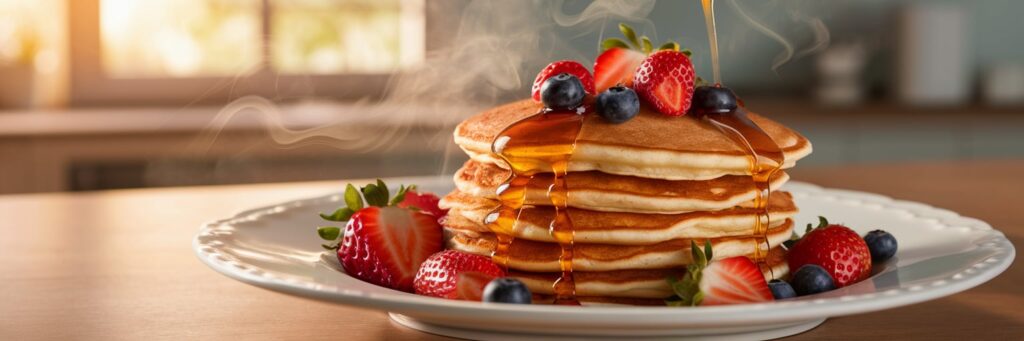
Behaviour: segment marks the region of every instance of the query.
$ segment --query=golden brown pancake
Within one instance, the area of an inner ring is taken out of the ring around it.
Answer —
[[[750,203],[756,196],[757,190],[750,176],[738,175],[728,175],[705,181],[685,180],[664,180],[615,175],[594,171],[568,173],[565,177],[568,189],[568,206],[585,209],[601,211],[644,213],[660,213],[664,214],[727,209],[736,206]],[[510,175],[511,171],[490,164],[469,160],[456,172],[454,179],[457,189],[472,196],[497,199],[497,189]],[[534,175],[527,187],[525,202],[529,205],[551,205],[546,193],[553,180],[551,173]],[[783,171],[772,176],[771,189],[777,189],[789,179]]]
[[[636,302],[628,300],[610,301],[605,299],[613,298],[658,299],[660,304],[665,304],[661,300],[673,295],[668,279],[681,279],[685,273],[685,268],[675,268],[673,269],[638,270],[626,270],[599,272],[573,271],[573,278],[576,285],[576,295],[583,297],[590,297],[590,301],[625,304],[643,304],[643,301]],[[512,271],[509,275],[523,281],[532,292],[539,295],[543,299],[550,299],[549,295],[554,295],[553,284],[559,277],[561,273],[548,273]],[[766,280],[784,277],[788,272],[788,266],[785,259],[785,251],[780,246],[771,250],[766,261],[767,267],[762,268]],[[581,302],[588,300],[580,297]]]
[[[758,211],[748,207],[737,207],[732,209],[716,211],[701,211],[676,214],[651,214],[595,211],[572,208],[567,209],[575,230],[575,241],[582,243],[598,243],[632,245],[657,243],[680,238],[712,238],[749,235],[754,233],[753,227]],[[484,222],[486,217],[499,205],[497,201],[468,195],[457,190],[442,198],[441,207],[450,210],[443,223],[448,228],[486,233],[490,231]],[[513,235],[518,238],[546,242],[555,242],[547,230],[555,214],[551,206],[529,206],[523,208]],[[779,226],[798,212],[789,192],[773,192],[768,203],[771,222],[763,221],[773,227]]]
[[[582,306],[616,306],[620,305],[643,306],[665,306],[665,300],[657,298],[642,298],[622,297],[600,296],[575,296]],[[546,305],[554,304],[555,295],[546,295],[534,294],[532,303]]]
[[[666,269],[684,267],[692,262],[690,250],[691,240],[703,246],[705,238],[677,239],[649,245],[625,245],[574,243],[573,268],[578,271],[605,271],[639,269]],[[509,269],[536,272],[560,272],[559,258],[562,250],[558,244],[521,239],[515,239],[509,249]],[[446,227],[445,232],[447,248],[490,257],[496,246],[495,234],[453,229]],[[752,236],[709,238],[713,246],[715,259],[749,255],[755,253],[760,238]],[[793,224],[791,220],[786,220],[784,224],[768,229],[768,243],[770,247],[776,247],[791,237]]]
[[[750,174],[750,163],[746,151],[709,124],[691,116],[669,117],[655,112],[644,106],[636,117],[622,124],[610,124],[597,115],[589,115],[585,120],[577,140],[576,148],[569,163],[569,171],[583,171],[598,170],[606,173],[671,180],[707,180],[730,174],[737,175]],[[527,99],[494,108],[469,118],[455,128],[454,141],[475,160],[506,166],[492,155],[490,149],[491,143],[499,133],[512,123],[537,113],[542,105]],[[784,152],[786,161],[783,168],[791,167],[799,159],[809,154],[812,148],[808,140],[785,126],[751,112],[749,117],[771,136]]]

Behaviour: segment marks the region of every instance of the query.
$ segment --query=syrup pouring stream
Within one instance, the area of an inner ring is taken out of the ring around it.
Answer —
[[[763,271],[766,267],[774,279],[774,273],[766,263],[766,259],[769,247],[767,235],[771,221],[768,208],[768,204],[771,192],[770,185],[770,180],[782,167],[784,163],[784,154],[781,149],[767,133],[748,117],[741,100],[736,110],[722,113],[698,113],[704,120],[712,125],[737,144],[747,154],[750,164],[749,169],[753,187],[757,191],[753,203],[757,213],[754,219],[754,234],[759,237],[755,247],[754,258]],[[714,0],[701,0],[708,32],[715,85],[721,84],[718,53],[717,38],[714,17],[713,4]]]

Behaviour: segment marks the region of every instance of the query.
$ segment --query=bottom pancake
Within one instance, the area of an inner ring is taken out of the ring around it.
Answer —
[[[676,239],[651,245],[617,245],[576,243],[574,247],[573,268],[579,271],[605,271],[647,269],[667,269],[684,267],[692,262],[690,250],[691,239]],[[558,244],[516,239],[509,249],[509,268],[515,270],[538,272],[561,272],[559,261],[562,249]],[[497,245],[494,234],[445,228],[447,248],[480,255],[490,256]],[[715,259],[755,254],[760,238],[752,236],[709,239],[713,245]],[[791,237],[793,224],[792,220],[786,220],[783,224],[768,230],[768,240],[769,248],[775,248]],[[692,239],[700,245],[704,243],[704,239]]]
[[[591,297],[643,299],[653,299],[662,300],[673,295],[668,279],[672,278],[676,279],[682,278],[685,273],[685,268],[645,270],[627,270],[600,272],[575,271],[573,279],[576,285],[576,294],[582,302],[584,297]],[[559,277],[559,273],[544,273],[512,271],[509,275],[523,281],[532,293],[543,296],[554,294],[553,284]],[[778,247],[771,250],[766,261],[767,266],[762,268],[766,280],[784,277],[788,272],[788,266],[785,260],[785,249]]]
[[[643,298],[621,297],[599,296],[576,296],[577,300],[583,306],[601,306],[620,305],[643,306],[665,306],[665,299],[661,298]],[[533,304],[540,304],[547,305],[554,304],[555,295],[547,295],[533,294]]]

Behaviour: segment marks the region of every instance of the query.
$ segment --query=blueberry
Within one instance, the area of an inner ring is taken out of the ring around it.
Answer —
[[[571,109],[579,106],[582,102],[586,93],[582,83],[577,77],[567,73],[560,73],[544,81],[541,88],[541,99],[545,106],[552,109]]]
[[[784,281],[776,279],[773,279],[767,283],[775,299],[782,299],[796,297],[796,293],[793,287],[788,283]]]
[[[793,275],[791,280],[792,286],[796,293],[801,296],[819,293],[829,291],[835,289],[835,284],[833,278],[825,269],[820,266],[812,264],[807,264],[799,268]]]
[[[483,297],[484,302],[523,304],[532,304],[532,294],[525,284],[518,280],[511,278],[497,278],[488,283],[484,288]]]
[[[730,89],[720,86],[700,86],[695,89],[692,100],[692,109],[698,114],[725,113],[733,111],[738,108],[736,95]]]
[[[612,123],[623,123],[635,117],[639,113],[640,103],[637,95],[634,90],[620,86],[616,86],[608,89],[597,96],[596,101],[596,110],[603,118]]]
[[[897,241],[893,235],[883,230],[874,230],[865,235],[864,239],[869,249],[873,263],[878,263],[886,261],[895,255],[898,246]]]

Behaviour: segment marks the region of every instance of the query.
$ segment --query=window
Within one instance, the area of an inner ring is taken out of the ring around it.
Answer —
[[[357,98],[379,94],[391,73],[421,62],[424,56],[425,26],[424,0],[76,0],[68,2],[70,14],[71,100],[73,104],[132,104],[218,102],[248,94],[255,94],[277,99],[297,97]]]
[[[234,75],[259,66],[261,49],[261,1],[254,0],[100,0],[100,36],[102,67],[105,74],[117,78],[154,77],[226,76]]]

